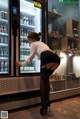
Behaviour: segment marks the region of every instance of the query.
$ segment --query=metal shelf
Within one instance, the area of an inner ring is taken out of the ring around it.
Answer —
[[[48,17],[54,19],[56,19],[62,17],[62,15],[51,11],[48,11]]]

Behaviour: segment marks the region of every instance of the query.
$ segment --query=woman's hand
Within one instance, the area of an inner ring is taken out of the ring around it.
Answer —
[[[16,66],[21,66],[21,62],[19,61],[17,61],[16,64]]]

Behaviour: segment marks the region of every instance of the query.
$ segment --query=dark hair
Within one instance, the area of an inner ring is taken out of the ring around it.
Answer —
[[[28,39],[30,39],[31,38],[36,40],[37,41],[41,40],[40,39],[41,33],[31,32],[30,34],[29,32]]]

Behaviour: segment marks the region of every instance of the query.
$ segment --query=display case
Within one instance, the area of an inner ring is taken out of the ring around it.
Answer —
[[[31,0],[30,1],[26,0],[27,1],[20,0],[20,44],[19,48],[20,46],[19,50],[20,48],[20,52],[19,56],[20,54],[19,58],[20,56],[20,61],[23,61],[30,56],[30,43],[28,39],[28,34],[31,32],[38,32],[36,33],[42,32],[42,4],[39,2],[38,2]],[[20,74],[31,73],[40,73],[40,60],[36,57],[34,57],[34,58],[27,66],[23,67],[21,65],[20,70]],[[27,11],[26,9],[27,7]]]
[[[80,77],[77,78],[74,73],[68,73],[70,74],[66,75],[55,74],[50,77],[50,86],[51,92],[57,91],[61,91],[65,90],[72,89],[80,87]]]

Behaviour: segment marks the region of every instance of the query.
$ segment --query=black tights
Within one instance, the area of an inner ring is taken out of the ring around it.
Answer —
[[[52,70],[44,68],[41,68],[41,72],[40,85],[41,101],[41,105],[43,106],[43,105],[48,103],[49,101],[50,85],[49,80],[50,75],[54,72]]]

